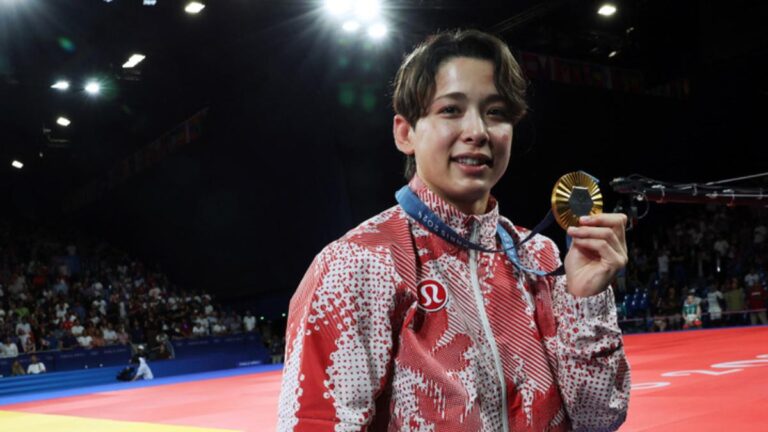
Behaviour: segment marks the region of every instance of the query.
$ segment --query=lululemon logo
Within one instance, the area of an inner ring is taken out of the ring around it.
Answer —
[[[417,286],[418,298],[418,306],[422,309],[428,312],[436,312],[443,308],[447,302],[447,292],[443,285],[434,280],[424,280]]]

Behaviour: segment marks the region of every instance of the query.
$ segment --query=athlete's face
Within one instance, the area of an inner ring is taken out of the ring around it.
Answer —
[[[507,168],[510,156],[513,126],[507,112],[509,108],[497,90],[494,81],[494,67],[491,61],[462,57],[457,57],[444,62],[436,75],[435,91],[427,112],[413,127],[400,115],[395,116],[393,129],[398,148],[404,153],[415,156],[418,175],[432,190],[444,199],[466,213],[481,213],[485,212],[491,188],[497,183]]]

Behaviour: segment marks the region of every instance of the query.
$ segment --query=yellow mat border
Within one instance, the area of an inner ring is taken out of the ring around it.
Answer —
[[[5,432],[233,432],[233,429],[205,428],[189,426],[172,425],[126,421],[99,419],[61,415],[32,413],[0,410],[0,431]]]

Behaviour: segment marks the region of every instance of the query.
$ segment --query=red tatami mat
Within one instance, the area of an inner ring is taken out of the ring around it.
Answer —
[[[765,414],[768,409],[768,327],[757,327],[634,335],[625,338],[627,352],[632,368],[633,388],[628,419],[620,431],[768,431]],[[264,432],[274,430],[280,379],[279,371],[182,383],[3,406],[2,411],[27,412],[152,423]]]
[[[766,412],[768,408],[768,326],[634,335],[625,337],[626,350],[632,369],[632,390],[628,420],[620,431],[742,431],[768,431]]]
[[[205,380],[127,390],[104,392],[88,395],[1,406],[0,411],[15,411],[151,423],[262,432],[273,431],[277,422],[277,402],[282,372],[265,372],[255,374]],[[5,432],[0,423],[0,432]]]

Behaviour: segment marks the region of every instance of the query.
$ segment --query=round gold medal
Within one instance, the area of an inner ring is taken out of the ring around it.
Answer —
[[[579,217],[596,215],[602,213],[603,203],[602,195],[598,185],[594,178],[580,170],[562,176],[556,183],[551,196],[552,212],[559,225],[564,229],[573,226],[579,226]]]

